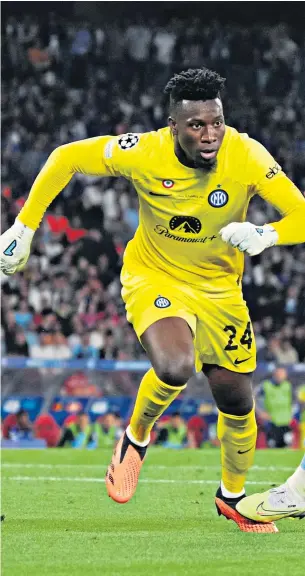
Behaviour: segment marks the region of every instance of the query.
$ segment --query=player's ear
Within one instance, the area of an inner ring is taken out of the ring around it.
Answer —
[[[169,115],[168,122],[168,123],[171,129],[171,131],[173,135],[177,135],[177,124],[175,120],[170,116]]]

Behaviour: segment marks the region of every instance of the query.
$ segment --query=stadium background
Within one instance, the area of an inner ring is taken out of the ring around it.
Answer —
[[[298,19],[287,3],[280,3],[275,11],[273,3],[240,3],[237,10],[229,3],[175,3],[67,2],[57,3],[5,2],[2,9],[2,231],[12,224],[38,171],[54,148],[69,141],[110,133],[141,132],[162,127],[166,122],[166,102],[162,94],[163,85],[174,71],[204,65],[215,69],[228,78],[224,102],[227,123],[259,140],[266,146],[301,190],[305,190],[304,158],[305,154],[305,45],[301,14]],[[137,201],[133,186],[121,179],[91,179],[78,174],[52,205],[34,241],[31,260],[25,271],[9,279],[2,277],[2,415],[16,411],[22,404],[34,419],[38,412],[51,409],[60,423],[80,408],[89,409],[93,418],[108,411],[120,411],[124,419],[128,418],[134,395],[146,364],[146,358],[126,320],[120,293],[119,274],[124,248],[137,226]],[[275,248],[246,262],[243,289],[252,317],[257,338],[259,367],[255,377],[257,383],[275,365],[286,365],[295,388],[304,385],[305,339],[305,246]],[[174,404],[187,418],[199,412],[214,425],[215,411],[204,378],[199,376],[191,381],[181,403]],[[278,217],[270,206],[254,198],[248,214],[249,221],[262,224]]]

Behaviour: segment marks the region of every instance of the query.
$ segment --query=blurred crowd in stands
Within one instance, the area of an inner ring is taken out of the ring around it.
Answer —
[[[108,413],[92,422],[88,414],[84,412],[68,416],[61,427],[56,422],[50,414],[43,414],[37,417],[34,423],[30,421],[28,413],[21,408],[16,414],[9,414],[4,420],[2,427],[2,438],[11,442],[13,447],[22,441],[33,442],[37,439],[43,439],[48,447],[63,447],[95,449],[100,448],[112,448],[121,436],[125,424],[118,413]],[[156,425],[151,436],[151,444],[177,449],[184,447],[199,448],[205,444],[210,446],[219,445],[215,432],[216,426],[212,426],[209,435],[209,427],[202,416],[196,415],[186,421],[179,412],[175,412],[169,416],[164,416]]]
[[[98,448],[112,448],[119,438],[129,422],[128,414],[107,411],[103,414],[96,414],[96,408],[102,409],[102,402],[91,405],[91,410],[82,409],[79,401],[69,402],[66,406],[68,412],[64,418],[57,419],[60,413],[56,409],[63,410],[63,404],[58,398],[44,405],[44,411],[31,419],[28,411],[20,406],[21,398],[5,402],[3,408],[8,412],[3,419],[2,428],[2,438],[13,447],[25,442],[32,444],[37,440],[43,441],[47,447]],[[287,370],[279,367],[274,370],[267,378],[263,379],[255,389],[256,403],[256,416],[258,428],[257,448],[281,448],[286,447],[305,448],[305,382],[295,389],[292,385]],[[154,426],[151,437],[151,443],[175,449],[184,448],[199,448],[219,446],[216,432],[217,410],[214,410],[212,404],[202,402],[197,405],[197,410],[187,415],[188,410],[177,411],[176,409],[167,411]],[[108,399],[104,403],[105,409]]]
[[[26,410],[21,409],[15,414],[9,414],[4,420],[2,426],[2,438],[11,442],[13,446],[21,442],[35,442],[35,439],[43,439],[48,447],[65,447],[94,449],[99,448],[112,448],[118,440],[124,429],[125,424],[118,413],[108,413],[98,418],[93,423],[87,413],[82,412],[68,416],[61,427],[51,415],[46,413],[38,416],[34,422],[30,422],[29,415]],[[152,444],[161,445],[171,448],[180,448],[185,447],[198,448],[207,441],[211,445],[219,445],[215,436],[215,425],[213,425],[214,432],[213,440],[209,438],[208,427],[203,417],[195,415],[187,423],[178,411],[171,415],[163,417],[155,426],[151,440]]]
[[[144,24],[137,20],[113,22],[106,27],[63,21],[51,13],[43,25],[28,17],[3,21],[2,51],[2,230],[10,226],[24,202],[35,177],[54,148],[70,141],[101,135],[154,130],[166,125],[167,104],[161,90],[173,72],[190,67],[209,66],[228,78],[224,103],[227,123],[257,139],[265,145],[300,189],[305,191],[305,106],[305,38],[283,25],[272,27],[257,25],[247,29],[236,25],[222,25],[215,21],[202,23],[199,19],[183,20],[173,19],[163,27],[155,19]],[[133,331],[126,321],[124,307],[120,294],[119,274],[125,245],[133,235],[138,224],[137,199],[132,185],[122,179],[100,179],[77,175],[53,203],[34,240],[31,259],[24,272],[2,280],[2,355],[40,358],[80,358],[135,359],[145,357]],[[256,334],[259,360],[290,364],[305,361],[305,247],[276,247],[260,256],[247,260],[244,278],[244,294],[250,309]],[[272,208],[256,197],[250,205],[248,220],[259,225],[279,218]]]

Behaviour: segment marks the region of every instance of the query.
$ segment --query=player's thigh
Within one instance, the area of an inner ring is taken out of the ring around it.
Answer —
[[[196,344],[196,357],[200,359],[204,372],[208,378],[212,393],[219,409],[223,412],[238,415],[248,414],[253,406],[252,374],[256,366],[256,350],[254,336],[247,306],[242,297],[241,293],[237,293],[233,297],[220,299],[212,299],[206,296],[202,299],[198,317]]]
[[[175,284],[166,283],[167,279],[156,274],[152,277],[144,278],[135,287],[122,290],[122,295],[125,302],[128,321],[132,323],[139,340],[143,346],[158,376],[161,380],[173,385],[182,385],[191,377],[194,369],[194,349],[193,338],[196,332],[196,317],[191,309],[188,301]]]
[[[141,337],[141,341],[154,368],[156,373],[161,380],[169,384],[176,385],[182,385],[188,381],[193,374],[195,365],[195,356],[192,332],[189,325],[186,320],[180,317],[169,317],[158,320],[148,327]]]
[[[217,365],[239,374],[248,374],[254,371],[256,367],[256,348],[254,335],[248,309],[241,293],[237,293],[233,296],[228,298],[220,298],[214,299],[204,296],[201,301],[197,314],[198,319],[196,341],[196,349],[202,363],[202,365],[209,364]]]

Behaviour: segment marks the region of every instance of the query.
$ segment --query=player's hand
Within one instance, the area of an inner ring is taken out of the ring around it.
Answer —
[[[29,257],[31,243],[34,235],[34,231],[16,219],[12,227],[2,234],[0,238],[0,270],[7,275],[11,275],[20,270],[24,267]]]
[[[251,256],[254,256],[261,253],[266,248],[275,245],[278,239],[278,234],[274,228],[270,225],[258,226],[248,222],[240,223],[234,222],[229,224],[220,230],[220,235],[223,241],[238,249],[240,252],[245,252]]]

